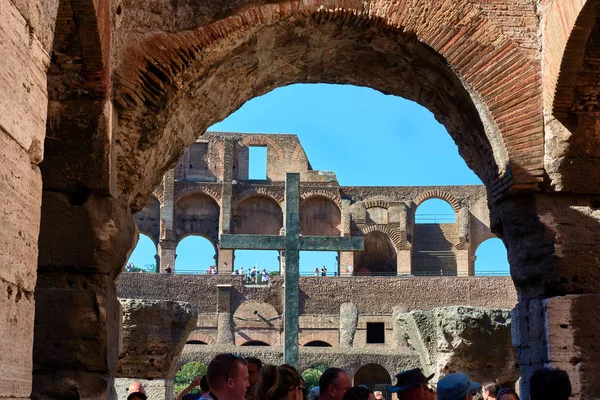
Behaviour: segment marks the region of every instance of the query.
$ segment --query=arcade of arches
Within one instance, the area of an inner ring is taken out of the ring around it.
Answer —
[[[103,398],[113,396],[112,376],[118,355],[120,309],[114,285],[137,238],[134,214],[148,204],[155,219],[145,227],[157,235],[156,202],[147,203],[153,190],[162,210],[175,209],[174,166],[189,146],[213,123],[224,118],[247,100],[289,83],[322,82],[362,85],[413,100],[429,109],[457,143],[460,154],[485,184],[491,229],[505,242],[519,302],[513,314],[514,343],[522,360],[522,397],[528,397],[528,378],[533,370],[547,364],[563,368],[570,373],[576,399],[592,399],[600,390],[600,356],[598,346],[600,302],[600,181],[598,40],[600,29],[600,0],[545,1],[507,0],[493,2],[480,0],[394,2],[387,0],[346,1],[330,0],[270,2],[266,0],[169,1],[69,0],[51,2],[0,0],[0,128],[0,226],[0,280],[5,289],[0,305],[4,331],[0,338],[0,377],[0,398],[58,398],[67,391],[73,398]],[[224,140],[214,158],[223,157],[213,176],[218,193],[203,193],[218,202],[220,235],[236,224],[233,192],[264,195],[266,190],[239,184],[234,140]],[[267,180],[280,183],[287,169],[298,170],[306,160],[302,152],[242,137],[244,146],[269,144]],[[205,229],[205,222],[183,218],[161,222],[158,230],[160,266],[172,263],[179,229]],[[406,247],[410,208],[389,203],[388,225],[393,215],[400,232],[388,235],[397,249],[397,265],[409,265],[410,248]],[[457,264],[467,269],[474,225],[466,206],[457,203]],[[362,213],[364,225],[350,218],[343,199],[335,199],[341,211],[340,235],[348,235],[358,228],[363,234],[388,228]],[[231,254],[219,254],[219,268],[232,264]],[[370,193],[347,189],[358,204]],[[341,264],[351,262],[351,255],[340,254]],[[198,167],[189,176],[204,174]]]

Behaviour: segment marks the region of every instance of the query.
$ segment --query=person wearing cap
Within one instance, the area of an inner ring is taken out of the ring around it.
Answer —
[[[454,373],[446,376],[438,381],[437,388],[437,400],[472,400],[474,396],[481,386],[480,384],[469,380],[468,376],[462,373]]]
[[[424,375],[420,368],[417,368],[409,370],[396,374],[397,381],[396,385],[387,385],[387,391],[391,393],[396,393],[399,400],[429,400],[430,396],[428,381],[435,375],[433,374],[428,377]]]
[[[128,389],[128,393],[127,400],[147,400],[147,396],[146,395],[145,390],[142,384],[138,382],[134,382],[132,383],[131,383]]]

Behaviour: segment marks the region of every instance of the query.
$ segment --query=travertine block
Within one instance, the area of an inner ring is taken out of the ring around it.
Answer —
[[[37,266],[38,248],[37,242],[39,233],[42,183],[39,169],[31,164],[29,156],[17,143],[5,134],[0,131],[0,262],[0,279],[19,285],[21,289],[32,292],[35,286]]]
[[[23,291],[20,287],[1,280],[0,289],[0,337],[0,398],[11,397],[29,397],[31,390],[31,380],[33,337],[34,309],[34,301],[32,293]]]
[[[36,299],[35,344],[34,366],[36,370],[52,369],[59,370],[75,370],[108,372],[115,369],[119,351],[119,336],[121,324],[120,304],[117,300],[113,281],[109,276],[100,274],[70,274],[62,271],[55,273],[40,273],[35,293]]]
[[[8,0],[0,0],[0,54],[6,55],[0,58],[0,119],[0,127],[15,139],[19,145],[31,153],[32,162],[39,163],[43,156],[43,145],[46,127],[47,99],[47,88],[46,73],[50,59],[49,52],[44,49],[41,42],[34,36],[30,35],[29,25],[15,6]]]

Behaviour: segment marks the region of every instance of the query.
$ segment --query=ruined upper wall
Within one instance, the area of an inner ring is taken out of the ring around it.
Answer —
[[[292,134],[252,134],[228,132],[207,132],[194,143],[186,148],[175,168],[175,180],[202,182],[221,182],[224,178],[224,160],[229,156],[233,161],[233,174],[230,178],[237,181],[249,181],[250,157],[250,147],[266,147],[266,180],[272,182],[285,181],[285,172],[300,172],[305,179],[319,180],[318,171],[312,171],[308,158],[297,136]],[[233,140],[233,154],[225,154],[224,140]]]

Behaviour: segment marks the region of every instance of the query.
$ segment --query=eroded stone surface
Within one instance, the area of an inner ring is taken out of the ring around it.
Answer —
[[[196,325],[197,317],[197,309],[191,304],[167,301],[157,301],[126,299],[121,299],[121,304],[123,308],[123,343],[116,372],[121,376],[135,378],[173,378],[177,369],[177,361],[189,334]]]
[[[435,374],[438,379],[450,373],[461,372],[468,374],[473,380],[478,381],[498,379],[503,382],[515,382],[520,375],[519,364],[515,350],[511,344],[510,315],[509,310],[457,306],[453,307],[439,308],[429,311],[412,311],[406,314],[399,314],[396,318],[396,326],[399,332],[400,340],[403,333],[405,342],[418,352],[425,368]]]

